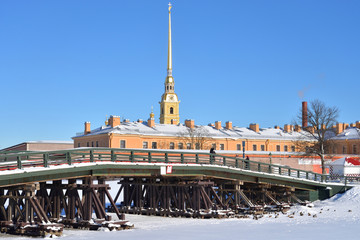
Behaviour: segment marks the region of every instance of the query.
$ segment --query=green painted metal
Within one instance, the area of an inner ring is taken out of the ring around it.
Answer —
[[[277,174],[281,175],[283,170],[287,169],[287,175],[292,177],[303,178],[305,175],[307,179],[316,180],[322,175],[288,167],[280,167],[272,164],[256,162],[239,158],[200,152],[188,152],[166,151],[142,150],[138,149],[90,148],[82,148],[63,151],[52,151],[46,152],[48,157],[43,160],[43,165],[49,165],[49,161],[56,160],[56,163],[61,163],[63,155],[68,164],[72,164],[73,161],[76,162],[87,159],[91,162],[95,162],[95,155],[97,159],[96,161],[106,161],[108,160],[116,162],[126,161],[123,157],[127,156],[127,161],[133,161],[134,162],[147,160],[150,163],[154,161],[168,163],[177,162],[176,158],[180,157],[180,163],[190,163],[222,165],[232,167],[246,169],[259,172],[274,173],[273,169],[277,167],[279,169]],[[22,162],[32,159],[38,164],[36,161],[36,157],[40,152],[21,152],[19,153],[15,153],[3,155],[0,154],[0,161],[7,161],[9,157],[18,157],[18,168],[22,168]],[[216,159],[223,159],[220,162]],[[42,151],[41,154],[45,154]]]
[[[90,162],[94,162],[94,157],[93,150],[90,150]]]
[[[0,174],[0,186],[5,185],[14,185],[29,182],[67,178],[76,178],[84,176],[94,176],[98,174],[106,176],[154,176],[159,175],[159,165],[151,169],[149,165],[143,166],[140,168],[135,165],[127,166],[126,163],[130,162],[138,164],[158,163],[173,164],[173,176],[205,177],[210,176],[217,178],[232,179],[246,181],[267,183],[291,186],[301,189],[314,190],[324,189],[332,183],[321,182],[326,180],[327,176],[313,172],[265,163],[257,162],[239,158],[222,155],[212,154],[199,151],[169,151],[137,149],[95,148],[81,148],[68,150],[41,152],[24,152],[0,153],[1,170],[21,169],[25,170],[30,167],[47,168],[53,165],[61,165],[63,164],[75,166],[64,171],[59,169],[47,169],[36,174],[31,172],[13,175],[9,170],[6,175]],[[110,168],[99,165],[87,166],[88,170],[84,170],[80,163],[97,162],[95,163],[108,162],[113,163]],[[178,165],[180,163],[188,165],[186,167]],[[218,166],[227,166],[228,168],[220,167]]]
[[[18,169],[22,169],[22,165],[21,156],[17,156],[17,167]]]
[[[43,161],[44,167],[48,167],[48,164],[49,156],[46,152],[44,155],[43,153]]]

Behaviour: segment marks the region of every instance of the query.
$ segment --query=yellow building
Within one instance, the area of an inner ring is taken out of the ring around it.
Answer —
[[[360,155],[360,121],[357,122],[349,125],[350,124],[342,123],[337,123],[336,126],[333,126],[333,134],[330,138],[329,136],[330,148],[329,153],[332,154],[343,154],[347,155],[349,154],[356,155]]]

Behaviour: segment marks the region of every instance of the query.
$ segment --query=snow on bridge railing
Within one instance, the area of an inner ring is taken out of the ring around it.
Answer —
[[[50,151],[24,152],[0,153],[0,170],[8,170],[21,169],[31,167],[46,167],[66,164],[69,165],[80,163],[105,162],[136,162],[157,163],[176,164],[180,163],[185,164],[207,164],[231,167],[248,171],[258,172],[302,179],[306,179],[316,181],[326,181],[329,176],[323,175],[318,173],[271,164],[253,161],[236,157],[207,153],[200,151],[189,151],[157,150],[135,149],[99,148],[75,148],[77,149]]]

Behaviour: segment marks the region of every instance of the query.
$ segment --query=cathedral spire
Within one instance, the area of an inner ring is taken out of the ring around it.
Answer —
[[[179,122],[179,104],[180,102],[174,90],[175,85],[174,84],[174,80],[172,74],[172,46],[171,23],[171,10],[172,6],[169,2],[168,12],[169,16],[168,37],[168,49],[167,70],[167,74],[165,82],[165,91],[163,95],[160,103],[160,124],[171,124],[171,122]]]
[[[169,4],[168,12],[169,10],[169,15],[168,38],[168,54],[167,71],[167,76],[172,76],[172,47],[171,30],[171,10],[172,6],[170,2],[169,2],[168,6]]]

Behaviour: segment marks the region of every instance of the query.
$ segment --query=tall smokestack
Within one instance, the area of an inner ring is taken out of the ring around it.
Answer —
[[[304,101],[302,103],[302,127],[305,128],[308,126],[308,116],[307,103],[308,102]]]

